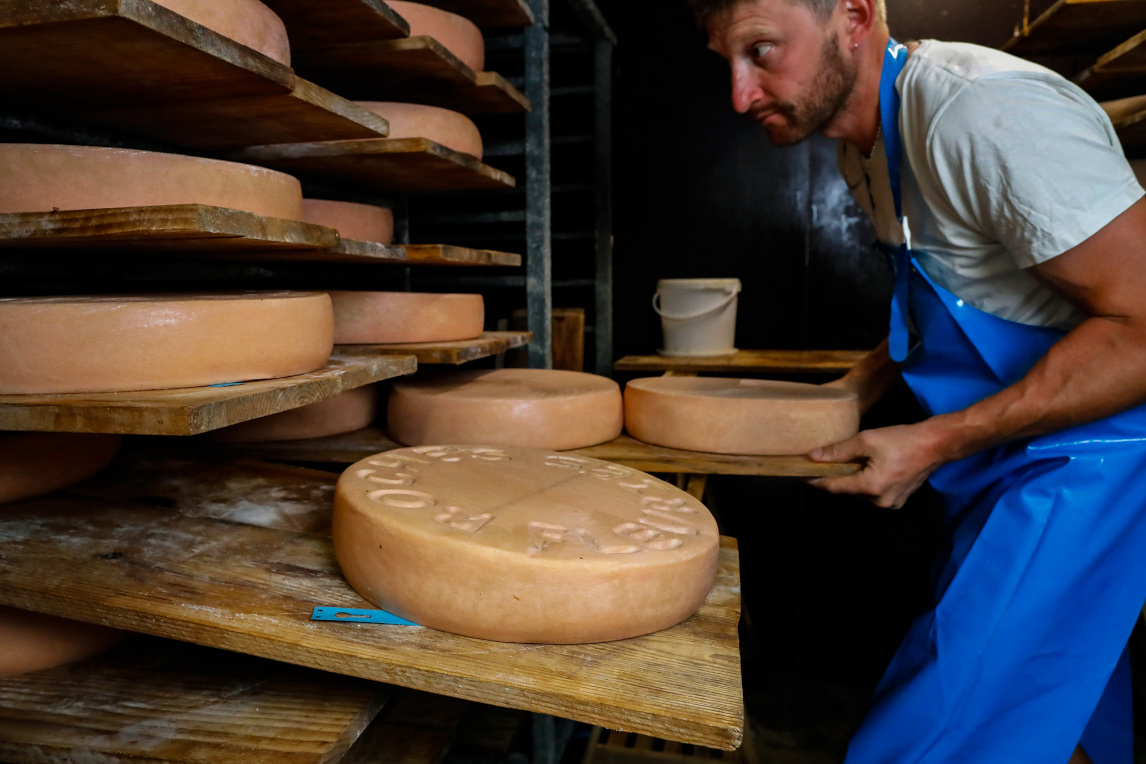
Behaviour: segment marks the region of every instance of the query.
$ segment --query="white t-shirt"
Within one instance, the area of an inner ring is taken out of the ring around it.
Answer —
[[[1051,259],[1087,240],[1145,194],[1128,164],[1109,118],[1084,91],[1048,69],[994,50],[967,44],[924,41],[909,59],[896,84],[902,99],[900,123],[905,159],[901,164],[904,205],[913,250],[925,272],[938,284],[980,310],[1020,323],[1070,329],[1085,315],[1024,269]],[[869,160],[852,144],[840,141],[839,166],[857,201],[873,220],[879,239],[895,245],[904,241],[904,234],[896,219],[881,136]]]

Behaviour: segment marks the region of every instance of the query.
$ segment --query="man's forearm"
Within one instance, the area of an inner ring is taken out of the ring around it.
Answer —
[[[859,397],[860,412],[867,412],[900,378],[900,365],[890,358],[888,341],[886,339],[840,380],[837,385],[856,392]]]

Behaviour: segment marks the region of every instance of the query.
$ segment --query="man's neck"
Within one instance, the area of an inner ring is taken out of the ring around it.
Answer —
[[[881,123],[880,106],[880,87],[885,55],[889,39],[888,29],[884,26],[876,30],[862,43],[857,51],[857,73],[855,86],[842,112],[825,132],[828,137],[841,138],[853,143],[867,156],[871,155],[878,137]],[[909,45],[909,55],[918,45]]]

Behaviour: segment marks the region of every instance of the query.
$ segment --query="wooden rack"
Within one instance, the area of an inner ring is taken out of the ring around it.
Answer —
[[[1140,94],[1146,81],[1146,33],[1145,30],[1099,58],[1096,64],[1075,77],[1075,83],[1087,90],[1094,97],[1100,99],[1111,99]]]
[[[230,159],[264,166],[290,173],[332,180],[350,181],[380,192],[492,189],[513,188],[517,182],[509,174],[485,164],[474,157],[448,148],[424,138],[335,141],[254,146],[229,154]]]
[[[404,38],[409,36],[409,24],[382,0],[323,0],[317,3],[312,0],[265,0],[265,4],[282,19],[287,28],[293,54],[299,51],[343,43]]]
[[[732,355],[713,357],[689,357],[656,355],[644,356],[625,356],[614,364],[615,371],[655,373],[664,372],[692,374],[705,372],[791,374],[843,374],[850,370],[867,355],[869,351],[837,350],[810,350],[798,351],[776,350],[741,350]]]
[[[292,377],[221,386],[120,393],[55,395],[0,395],[0,430],[105,433],[151,435],[193,435],[325,400],[346,390],[415,372],[417,364],[413,356],[365,356],[352,358],[332,357],[325,367],[315,372]]]
[[[521,27],[531,26],[535,20],[533,12],[524,0],[426,0],[426,4],[464,16],[482,28]]]
[[[212,150],[278,143],[379,137],[389,134],[386,121],[348,100],[296,76],[290,68],[147,0],[76,0],[66,3],[45,3],[28,0],[0,3],[0,95],[9,106],[53,113],[190,148]]]
[[[338,354],[347,357],[359,355],[411,355],[415,357],[419,366],[440,364],[457,365],[504,353],[511,349],[527,345],[532,337],[532,333],[519,331],[485,332],[480,338],[460,341],[425,343],[408,343],[388,345],[342,345],[335,348]]]
[[[740,607],[739,557],[733,540],[723,539],[716,585],[697,614],[679,626],[636,639],[576,646],[526,645],[470,639],[419,627],[390,627],[309,621],[314,606],[369,607],[343,580],[322,526],[329,524],[331,474],[249,463],[213,477],[215,467],[203,460],[129,465],[76,491],[7,506],[1,517],[0,603],[181,640],[470,700],[556,715],[619,729],[731,750],[739,744],[744,726],[737,631]],[[245,494],[254,481],[289,502],[280,515],[273,497],[255,507]],[[217,502],[192,501],[197,518],[181,513],[186,492],[202,497],[207,490]],[[307,495],[316,497],[309,514],[296,511]],[[244,524],[244,517],[251,516],[265,527]]]
[[[493,266],[518,267],[522,265],[522,255],[497,251],[472,249],[450,245],[428,245],[408,244],[404,245],[408,264],[454,266]]]
[[[1111,119],[1127,157],[1134,158],[1146,154],[1146,94],[1128,98],[1105,102],[1100,104]]]
[[[1064,53],[1103,53],[1126,39],[1129,30],[1140,30],[1146,28],[1146,3],[1141,0],[1058,0],[1054,5],[1032,22],[1027,29],[1018,28],[1015,35],[1002,46],[1003,50],[1019,56],[1034,56]]]

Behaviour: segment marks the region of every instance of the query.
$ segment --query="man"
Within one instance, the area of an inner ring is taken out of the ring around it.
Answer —
[[[897,508],[927,479],[947,499],[950,555],[938,578],[933,608],[915,621],[876,691],[872,708],[849,749],[848,764],[927,762],[1130,764],[1129,674],[1124,647],[1146,595],[1146,414],[1146,313],[1146,203],[1105,114],[1085,93],[1048,70],[986,48],[929,41],[904,47],[890,40],[882,0],[689,0],[714,49],[731,63],[733,107],[760,123],[774,144],[791,145],[817,132],[840,140],[840,168],[897,267],[890,339],[836,385],[856,390],[866,410],[900,372],[931,417],[916,424],[867,431],[810,455],[818,461],[861,461],[865,468],[857,476],[814,481],[827,491],[864,495],[882,507]]]

